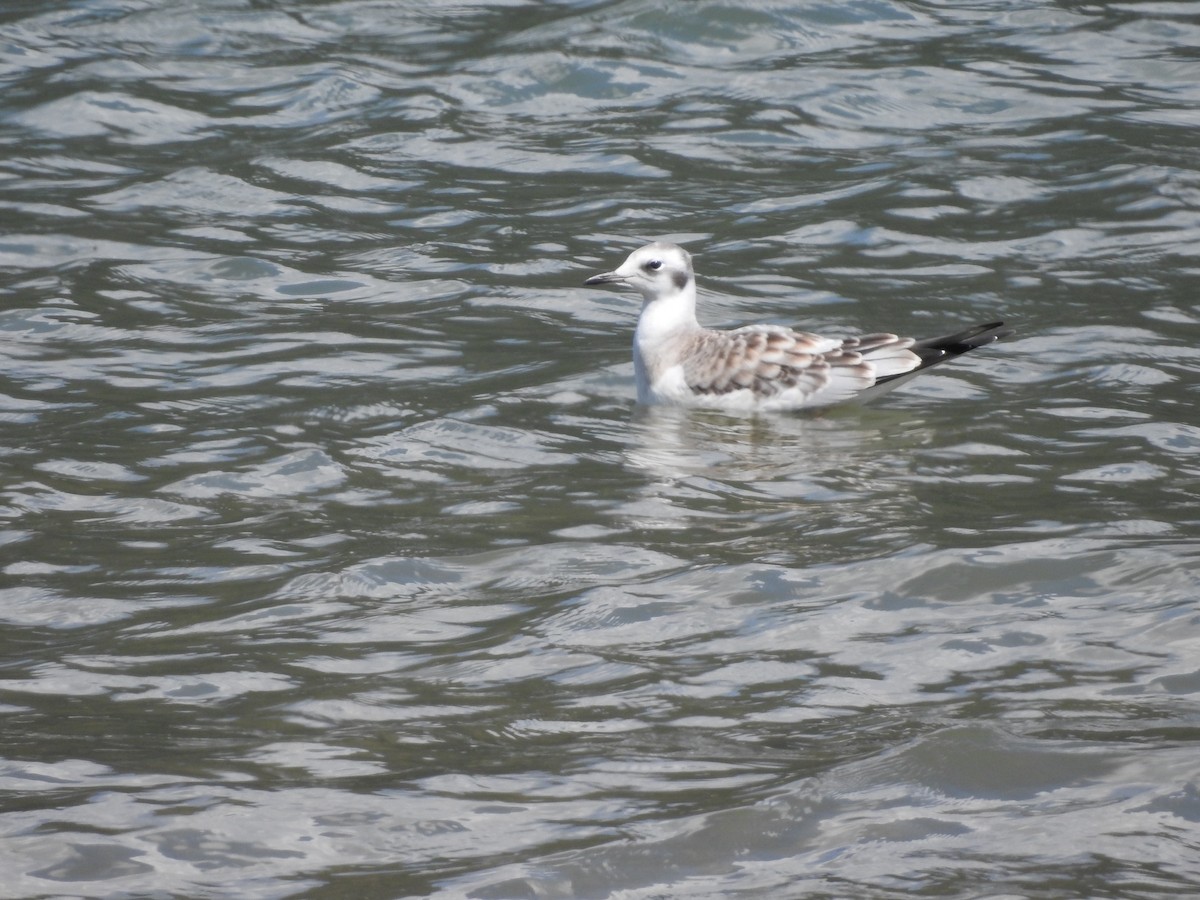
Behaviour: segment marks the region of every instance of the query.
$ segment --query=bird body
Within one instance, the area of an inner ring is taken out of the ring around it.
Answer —
[[[634,337],[633,352],[639,402],[749,411],[778,411],[825,407],[848,402],[864,402],[895,387],[925,369],[1009,334],[999,321],[944,337],[920,340],[883,333],[847,338],[830,338],[777,326],[752,325],[726,332],[703,328],[696,319],[696,288],[690,253],[673,243],[657,242],[636,249],[617,270],[587,278],[585,285],[617,283],[636,287],[644,298]]]

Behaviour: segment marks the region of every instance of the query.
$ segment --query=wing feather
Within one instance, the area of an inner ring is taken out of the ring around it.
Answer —
[[[756,405],[822,406],[846,400],[874,385],[878,377],[906,372],[918,366],[921,359],[909,350],[914,341],[887,333],[838,340],[780,328],[753,326],[728,332],[705,331],[695,336],[681,359],[683,381],[698,402],[711,401],[737,391],[748,391]]]

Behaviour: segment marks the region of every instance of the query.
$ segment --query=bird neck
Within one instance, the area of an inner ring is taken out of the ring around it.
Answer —
[[[700,329],[696,316],[696,296],[694,283],[690,282],[683,289],[667,294],[645,299],[639,318],[636,333],[637,342],[641,345],[655,344],[681,332]]]

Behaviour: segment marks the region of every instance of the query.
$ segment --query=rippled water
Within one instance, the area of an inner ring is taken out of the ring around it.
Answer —
[[[0,414],[3,423],[0,738],[0,897],[606,897],[1188,897],[1200,888],[1200,542],[1200,426],[1195,409],[1200,317],[1200,19],[1191,3],[607,3],[204,2],[62,1],[9,4],[0,13]],[[810,417],[737,418],[635,407],[629,344],[637,301],[580,284],[652,236],[682,241],[696,254],[707,323],[785,322],[838,332],[885,329],[927,335],[1003,316],[1021,335],[924,378],[877,407]]]

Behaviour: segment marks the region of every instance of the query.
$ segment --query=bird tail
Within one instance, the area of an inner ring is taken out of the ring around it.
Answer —
[[[998,321],[972,327],[956,333],[940,337],[918,340],[908,350],[920,358],[920,364],[909,372],[888,375],[878,378],[876,383],[881,384],[900,378],[910,377],[930,367],[949,361],[970,351],[986,345],[1013,334],[1014,330],[1006,327],[1002,321]]]
[[[904,353],[905,359],[898,358],[899,354],[894,352],[881,353],[882,366],[878,366],[875,383],[856,398],[857,403],[867,403],[907,382],[928,368],[956,358],[968,352],[1012,334],[1014,330],[1005,327],[1003,322],[994,322],[972,327],[950,335],[905,343]],[[868,357],[873,363],[877,357],[873,355]]]

